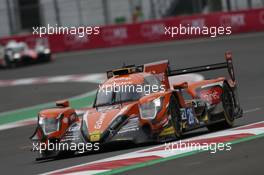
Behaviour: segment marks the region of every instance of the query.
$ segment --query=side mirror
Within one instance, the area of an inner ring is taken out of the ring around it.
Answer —
[[[231,51],[227,51],[226,53],[225,51],[225,58],[226,60],[230,60],[231,59],[232,61],[232,52]]]
[[[60,100],[62,101],[57,101],[56,104],[57,107],[69,107],[70,105],[68,100]]]
[[[234,69],[232,58],[232,53],[229,51],[225,53],[225,56],[227,64],[228,72],[233,82],[234,81],[235,82],[236,81]]]

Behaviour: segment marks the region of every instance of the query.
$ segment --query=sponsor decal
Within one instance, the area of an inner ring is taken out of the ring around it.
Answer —
[[[245,18],[245,14],[234,14],[230,15],[223,15],[220,19],[220,24],[223,26],[232,26],[232,28],[234,28],[244,26],[246,25]]]
[[[156,24],[143,24],[141,27],[141,32],[142,36],[152,39],[154,39],[158,38],[162,35],[164,35],[164,31],[165,25],[164,23],[158,23]]]
[[[209,88],[211,89],[205,89],[200,91],[200,95],[201,99],[206,101],[210,104],[216,104],[220,102],[221,101],[220,97],[221,99],[221,95],[223,91],[221,87],[219,86],[215,86],[213,87]]]
[[[121,134],[129,132],[134,132],[139,130],[139,129],[136,125],[136,127],[127,128],[121,129],[122,130],[118,131],[118,134]]]
[[[188,108],[187,110],[186,108],[186,113],[188,120],[188,124],[190,125],[194,125],[195,124],[195,120],[194,113],[192,109],[193,108]]]
[[[199,19],[185,20],[184,20],[180,22],[182,25],[182,26],[189,27],[197,27],[201,28],[205,26],[205,19],[203,18],[197,18]]]
[[[103,40],[107,41],[112,42],[123,40],[128,38],[127,28],[125,27],[120,27],[118,28],[110,28],[103,30],[102,34]]]
[[[92,142],[96,142],[100,140],[101,132],[99,131],[95,131],[91,133],[90,136],[90,141]]]
[[[167,127],[169,128],[165,128],[159,135],[160,137],[174,134],[175,132],[173,127]]]
[[[78,131],[80,130],[80,125],[79,124],[75,124],[68,129],[69,132]]]
[[[195,100],[192,102],[194,107],[197,108],[197,107],[201,107],[205,106],[205,103],[203,101],[199,100]]]
[[[89,37],[86,33],[84,37],[79,37],[79,35],[77,34],[73,34],[75,35],[64,35],[64,41],[65,45],[73,47],[79,47],[89,43],[90,41]]]
[[[100,129],[104,120],[105,116],[106,118],[106,113],[102,113],[99,118],[96,122],[94,128],[96,129]]]
[[[181,111],[181,117],[184,122],[187,121],[188,125],[194,125],[198,123],[198,121],[195,116],[193,108],[182,108]],[[186,125],[186,123],[183,124]]]

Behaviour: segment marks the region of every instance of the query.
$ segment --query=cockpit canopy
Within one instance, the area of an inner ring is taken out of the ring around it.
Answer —
[[[97,94],[96,100],[94,105],[95,107],[99,106],[103,106],[117,104],[125,102],[135,101],[139,100],[142,96],[148,95],[152,93],[159,92],[164,89],[163,88],[162,84],[160,81],[155,75],[147,73],[134,73],[136,74],[122,75],[114,77],[113,77],[106,81],[104,84],[99,87]]]

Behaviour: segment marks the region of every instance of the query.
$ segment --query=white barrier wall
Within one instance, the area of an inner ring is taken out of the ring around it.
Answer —
[[[40,1],[40,4],[42,8],[41,7],[42,19],[42,20],[44,24],[50,23],[48,24],[54,25],[58,22],[56,22],[56,17],[55,8],[53,2],[53,0],[46,0],[44,1]]]
[[[81,2],[80,0],[81,8],[81,15],[83,19],[81,21],[83,21],[83,23],[81,22],[81,24],[88,25],[101,25],[105,23],[104,14],[103,16],[102,0],[82,0]]]
[[[230,0],[230,2],[232,10],[240,10],[247,9],[248,7],[248,0]],[[264,6],[264,0],[251,0],[252,4],[252,8],[259,8]],[[227,5],[226,0],[222,0],[223,9],[226,11],[227,11]]]

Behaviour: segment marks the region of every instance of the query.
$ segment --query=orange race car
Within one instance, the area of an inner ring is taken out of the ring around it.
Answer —
[[[80,152],[80,148],[86,150],[98,150],[100,146],[108,143],[124,141],[131,141],[135,143],[150,142],[163,142],[179,138],[186,132],[202,127],[207,127],[210,131],[229,128],[233,126],[234,120],[242,116],[242,112],[237,95],[237,84],[234,72],[231,53],[226,53],[226,62],[177,70],[173,70],[169,65],[168,60],[146,64],[139,66],[132,65],[113,70],[107,72],[107,79],[99,88],[93,106],[87,109],[81,113],[77,110],[71,108],[68,101],[60,101],[55,108],[42,110],[38,116],[38,123],[36,131],[31,138],[34,146],[33,150],[39,151],[40,155],[39,159],[47,158],[59,155],[66,152],[67,154]],[[211,71],[218,69],[227,69],[228,76],[194,82],[189,82],[185,81],[174,83],[169,82],[169,77],[197,72]]]

